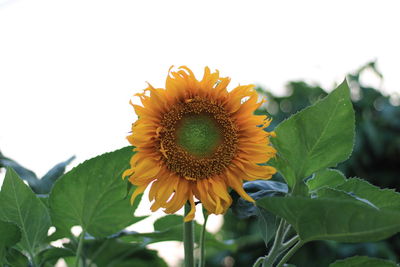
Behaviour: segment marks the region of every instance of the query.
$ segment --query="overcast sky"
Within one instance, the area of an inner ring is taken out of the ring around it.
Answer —
[[[400,23],[399,8],[395,1],[189,1],[73,0],[0,0],[0,149],[6,155],[12,157],[41,174],[45,173],[49,167],[75,154],[77,163],[95,155],[127,145],[125,138],[135,117],[132,109],[128,104],[130,97],[144,88],[146,80],[158,87],[163,87],[169,66],[188,65],[200,78],[205,65],[220,70],[221,74],[232,78],[232,86],[249,83],[258,83],[277,93],[282,93],[287,80],[302,79],[321,84],[328,89],[332,89],[333,84],[342,80],[346,73],[375,58],[385,77],[384,89],[388,92],[400,91],[398,80],[400,56],[399,27]]]

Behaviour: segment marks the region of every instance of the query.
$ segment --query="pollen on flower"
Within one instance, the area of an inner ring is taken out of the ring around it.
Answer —
[[[202,179],[222,173],[225,167],[229,165],[236,152],[237,134],[237,128],[225,110],[216,104],[211,103],[205,99],[195,98],[190,101],[176,104],[171,110],[164,115],[161,124],[163,128],[160,132],[160,150],[165,152],[165,158],[163,159],[168,169],[175,172],[180,176],[189,179]]]

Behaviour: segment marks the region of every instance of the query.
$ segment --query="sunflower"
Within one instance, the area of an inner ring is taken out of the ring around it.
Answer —
[[[269,179],[276,171],[273,167],[264,165],[277,151],[270,145],[269,138],[275,133],[265,131],[271,120],[265,116],[252,114],[264,102],[259,100],[253,85],[239,86],[230,91],[226,90],[231,79],[220,77],[218,71],[211,73],[207,66],[202,80],[197,80],[189,68],[182,66],[176,71],[169,71],[165,89],[152,87],[150,83],[143,93],[135,94],[140,97],[142,105],[131,104],[139,118],[132,126],[132,134],[127,137],[136,152],[130,160],[130,168],[123,173],[123,177],[129,177],[130,182],[137,186],[131,198],[131,202],[150,185],[149,199],[152,203],[151,210],[155,211],[162,207],[166,213],[174,213],[180,209],[189,201],[191,208],[184,221],[193,220],[195,212],[195,198],[200,201],[209,213],[223,214],[233,202],[227,190],[232,187],[241,197],[251,202],[255,202],[243,189],[243,180]]]

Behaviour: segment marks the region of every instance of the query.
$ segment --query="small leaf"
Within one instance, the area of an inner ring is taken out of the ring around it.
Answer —
[[[333,188],[345,182],[346,180],[345,176],[339,171],[334,169],[324,169],[326,170],[321,170],[315,173],[314,177],[308,180],[307,181],[306,183],[310,191],[315,191],[326,186],[329,187],[333,187]]]
[[[39,181],[35,173],[32,171],[22,166],[17,162],[9,158],[5,157],[0,153],[0,166],[3,167],[7,168],[12,168],[17,173],[20,178],[28,182],[29,186],[35,191],[35,189],[34,189]]]
[[[284,195],[288,192],[288,188],[286,184],[279,182],[268,180],[258,180],[244,183],[243,189],[255,200],[268,196],[280,196]],[[233,190],[231,194],[233,199],[233,203],[231,207],[233,212],[238,218],[243,219],[248,218],[252,216],[258,216],[259,214],[257,208],[254,204],[247,201],[242,198]]]
[[[142,219],[142,217],[134,217],[134,213],[139,201],[136,201],[134,206],[130,205],[129,199],[126,199],[126,182],[122,180],[122,172],[129,167],[129,161],[133,153],[131,147],[125,147],[125,148],[93,158],[79,165],[63,176],[55,183],[51,192],[49,200],[52,219],[55,227],[68,232],[72,226],[79,225],[89,233],[96,237],[104,237],[119,231],[128,226]]]
[[[341,199],[326,199],[295,197],[267,197],[257,201],[257,206],[260,206],[281,217],[288,221],[296,230],[303,241],[322,240],[332,240],[342,242],[372,242],[382,240],[391,236],[400,231],[400,212],[396,212],[389,210],[380,210],[359,202]]]
[[[7,172],[0,193],[0,219],[15,223],[21,230],[22,238],[21,243],[22,247],[34,255],[37,247],[40,242],[46,238],[48,230],[50,226],[50,217],[46,208],[42,202],[37,197],[28,186],[24,184],[13,169],[7,167]]]
[[[258,223],[261,234],[263,239],[266,246],[267,248],[269,242],[274,236],[279,224],[279,219],[272,213],[262,208],[257,208],[258,214]]]
[[[55,181],[64,174],[67,165],[68,165],[75,159],[75,155],[67,160],[56,165],[51,169],[39,180],[38,185],[36,191],[36,193],[41,194],[48,194],[50,191]]]
[[[357,256],[349,258],[343,260],[339,260],[334,263],[330,264],[329,267],[380,267],[395,267],[399,266],[395,263],[391,261],[386,260],[377,258],[372,258],[365,256]]]
[[[317,171],[325,168],[334,166],[347,159],[350,155],[353,147],[354,133],[354,113],[350,99],[350,92],[345,80],[341,85],[322,100],[294,115],[277,126],[275,130],[277,137],[271,140],[278,153],[277,159],[273,163],[285,178],[288,185],[292,188],[300,181]]]

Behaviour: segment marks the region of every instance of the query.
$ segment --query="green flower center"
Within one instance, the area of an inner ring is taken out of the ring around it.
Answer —
[[[221,142],[222,138],[219,127],[214,119],[210,117],[211,114],[206,115],[204,114],[194,114],[192,115],[187,115],[180,121],[176,132],[177,144],[183,148],[187,151],[192,155],[198,157],[204,157],[211,156],[215,151],[218,146]]]

